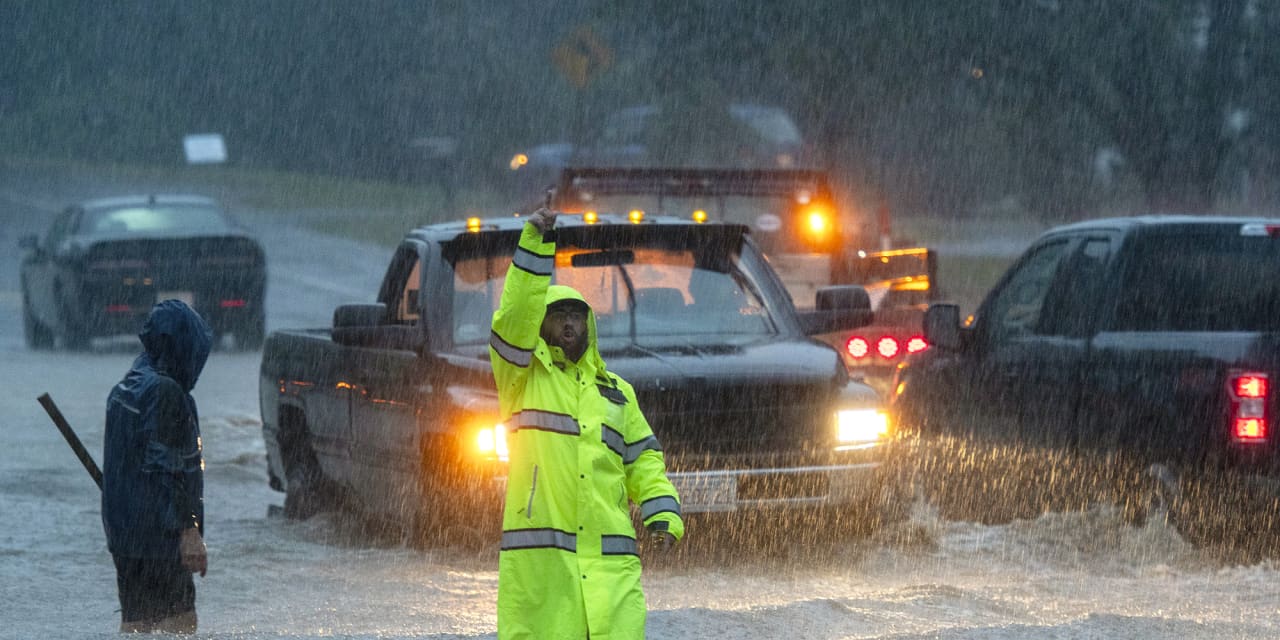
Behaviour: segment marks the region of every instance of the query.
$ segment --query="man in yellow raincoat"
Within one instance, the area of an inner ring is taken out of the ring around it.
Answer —
[[[643,639],[646,609],[640,581],[641,567],[628,500],[638,504],[651,541],[665,551],[685,532],[677,493],[667,477],[663,453],[627,382],[608,371],[598,351],[595,317],[583,296],[571,287],[551,284],[555,250],[555,214],[543,209],[531,215],[524,228],[493,320],[490,353],[508,437],[509,464],[499,567],[498,638]]]

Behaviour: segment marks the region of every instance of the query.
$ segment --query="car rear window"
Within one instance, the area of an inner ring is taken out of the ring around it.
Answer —
[[[229,226],[217,207],[197,205],[150,205],[145,206],[92,210],[87,210],[80,226],[82,233],[182,232],[225,231]]]
[[[1121,288],[1122,292],[1113,327],[1121,331],[1234,331],[1251,332],[1280,330],[1280,237],[1206,231],[1173,235],[1155,235],[1137,238]]]

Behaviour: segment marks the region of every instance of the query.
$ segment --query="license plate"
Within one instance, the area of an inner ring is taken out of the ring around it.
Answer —
[[[158,302],[169,299],[176,299],[185,303],[189,306],[192,306],[194,302],[194,296],[192,291],[158,291],[156,297],[156,301]]]
[[[777,475],[745,476],[738,479],[737,498],[745,500],[760,499],[812,498],[823,497],[829,493],[829,477],[826,472]]]

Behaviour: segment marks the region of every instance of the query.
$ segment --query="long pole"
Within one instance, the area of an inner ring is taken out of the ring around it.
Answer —
[[[85,448],[76,434],[48,393],[44,393],[37,398],[68,443],[82,464],[101,490],[103,489],[103,482],[102,473],[91,455]]]

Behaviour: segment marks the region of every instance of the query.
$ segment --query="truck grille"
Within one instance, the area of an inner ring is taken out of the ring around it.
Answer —
[[[823,454],[830,451],[832,440],[830,411],[832,392],[826,388],[809,386],[771,386],[711,386],[637,393],[640,406],[663,446],[669,468],[678,470],[815,464]]]

